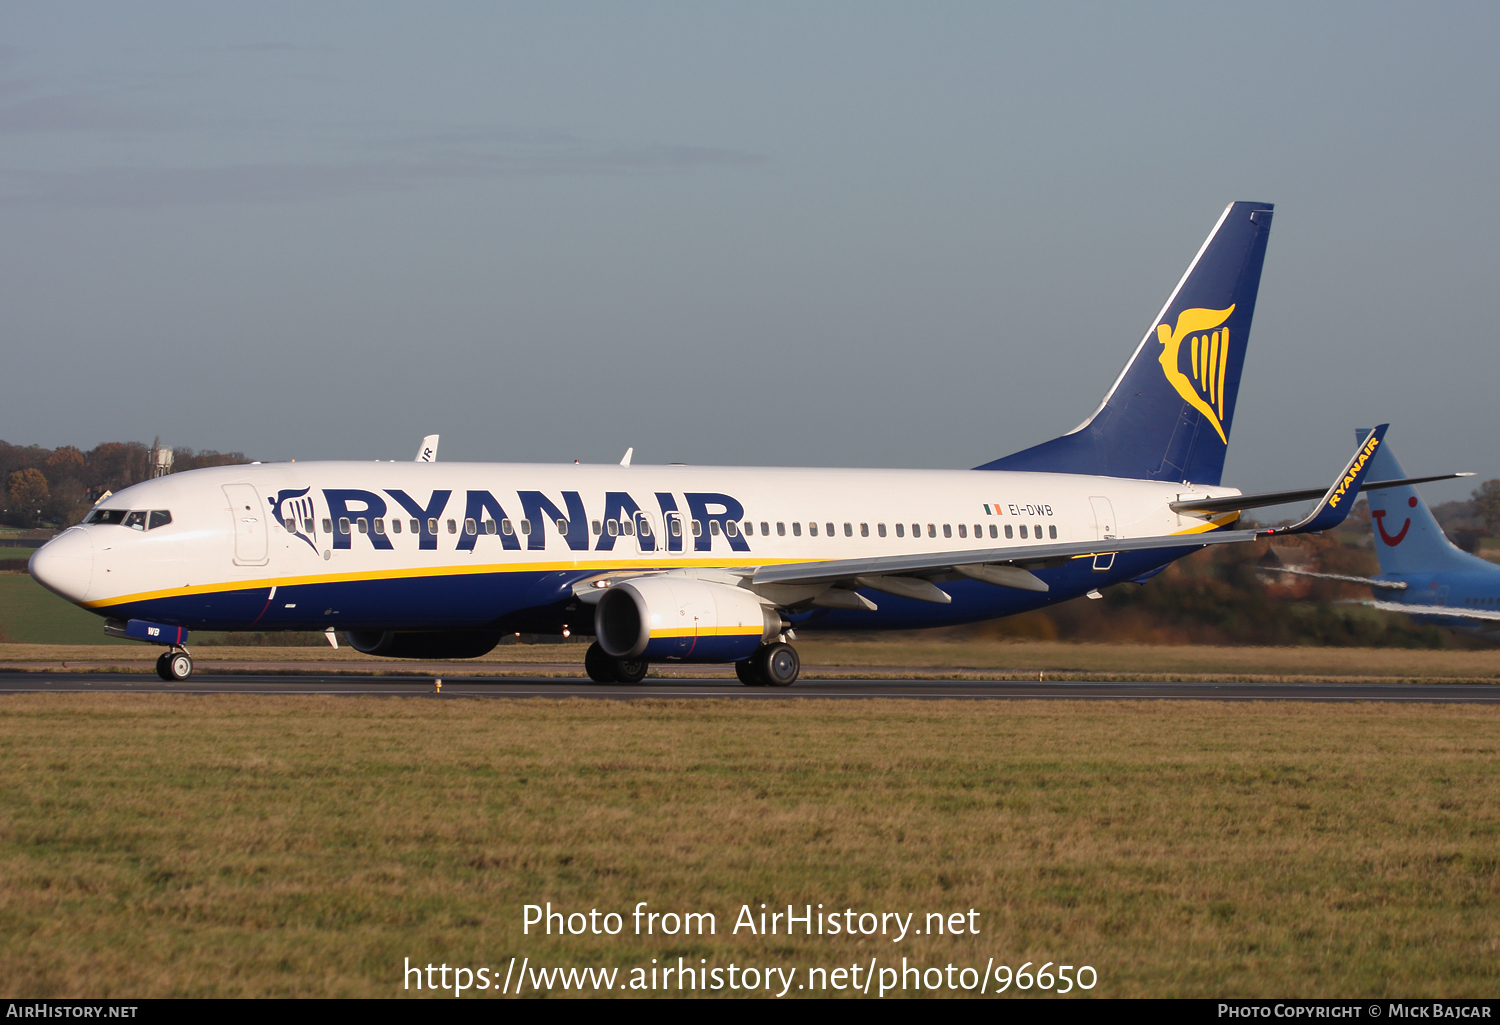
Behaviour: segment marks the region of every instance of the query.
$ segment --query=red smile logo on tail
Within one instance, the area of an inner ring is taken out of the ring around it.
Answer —
[[[1386,532],[1383,521],[1386,514],[1386,510],[1372,510],[1371,514],[1380,536],[1386,545],[1390,547],[1395,547],[1400,544],[1408,532],[1411,522],[1409,518],[1404,521],[1401,529],[1393,536]],[[1412,497],[1408,499],[1408,507],[1415,507],[1418,501],[1416,497]]]

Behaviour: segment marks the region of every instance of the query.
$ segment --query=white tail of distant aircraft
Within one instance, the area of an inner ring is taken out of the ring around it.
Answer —
[[[107,631],[167,646],[158,671],[179,680],[192,668],[183,646],[188,630],[337,630],[362,653],[415,658],[472,657],[490,650],[505,632],[594,633],[585,666],[595,680],[636,682],[653,662],[733,662],[747,685],[789,685],[799,673],[794,629],[907,629],[983,620],[1047,606],[1148,574],[1206,545],[1251,540],[1271,531],[1230,530],[1241,509],[1288,501],[1287,493],[1249,497],[1220,484],[1271,217],[1269,204],[1235,203],[1227,207],[1094,415],[1069,434],[969,471],[638,466],[574,465],[432,463],[437,437],[425,441],[419,464],[334,462],[227,466],[175,474],[122,490],[32,557],[31,573],[53,591],[106,618]],[[1322,500],[1291,532],[1325,529],[1343,519],[1381,442],[1383,426],[1363,442],[1331,487],[1297,494]]]

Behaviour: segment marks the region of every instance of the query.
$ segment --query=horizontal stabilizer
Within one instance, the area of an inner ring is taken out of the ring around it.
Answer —
[[[1384,611],[1404,613],[1411,615],[1433,615],[1492,621],[1500,621],[1500,609],[1459,608],[1449,606],[1423,605],[1373,600],[1356,603]]]
[[[1173,502],[1169,506],[1175,513],[1216,513],[1268,507],[1317,499],[1325,494],[1324,488],[1302,490]],[[1474,476],[1474,472],[1459,472],[1424,477],[1368,482],[1361,486],[1361,491],[1374,491],[1450,479]]]
[[[1322,579],[1361,584],[1384,589],[1400,590],[1408,588],[1407,582],[1395,582],[1366,577],[1338,574],[1315,572],[1288,567],[1256,566],[1257,571],[1284,573]]]

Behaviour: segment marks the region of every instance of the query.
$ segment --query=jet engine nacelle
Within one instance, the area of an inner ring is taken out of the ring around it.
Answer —
[[[601,648],[611,656],[651,661],[665,659],[695,662],[730,662],[748,658],[761,644],[775,638],[783,628],[778,610],[764,606],[755,594],[736,587],[677,576],[655,576],[636,579],[609,587],[596,606],[595,633]]]
[[[497,645],[500,634],[487,631],[411,632],[401,631],[345,631],[343,635],[348,644],[356,650],[365,654],[399,658],[428,659],[473,658],[486,654]]]

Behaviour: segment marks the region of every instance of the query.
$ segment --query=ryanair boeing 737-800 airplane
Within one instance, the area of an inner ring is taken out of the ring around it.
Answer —
[[[1321,497],[1295,531],[1322,530],[1344,519],[1385,430],[1369,435],[1329,489],[1248,497],[1220,483],[1272,214],[1269,204],[1239,202],[1227,207],[1096,412],[1069,434],[968,471],[698,467],[618,465],[454,464],[433,461],[435,438],[415,463],[308,462],[225,466],[161,477],[120,491],[33,555],[30,572],[41,584],[105,618],[105,632],[166,646],[157,668],[165,679],[185,679],[193,666],[184,644],[189,629],[335,631],[364,654],[418,658],[473,657],[488,652],[505,632],[593,632],[585,668],[596,681],[635,682],[654,661],[734,663],[748,685],[790,685],[799,674],[795,629],[904,629],[982,620],[1031,610],[1149,575],[1205,545],[1250,540],[1269,532],[1229,529],[1241,509]]]

